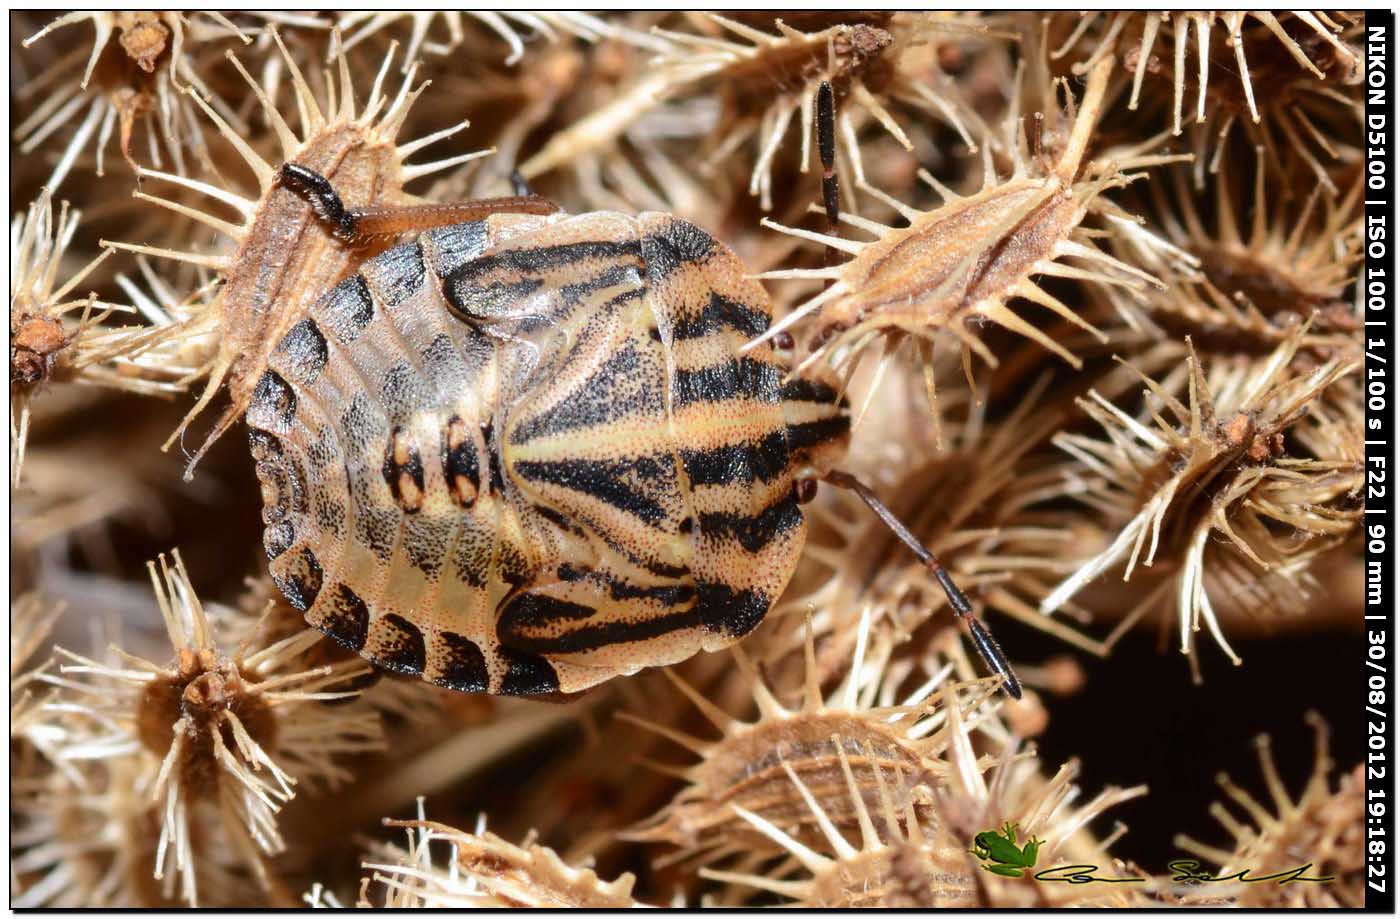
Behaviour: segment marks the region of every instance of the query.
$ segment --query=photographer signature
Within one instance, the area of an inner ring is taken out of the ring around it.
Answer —
[[[1312,863],[1307,863],[1294,868],[1263,876],[1249,876],[1249,869],[1243,869],[1234,874],[1217,876],[1201,868],[1200,862],[1194,859],[1179,859],[1168,862],[1168,868],[1172,875],[1169,879],[1174,882],[1199,883],[1222,882],[1252,883],[1273,882],[1284,884],[1296,881],[1305,882],[1326,883],[1334,880],[1336,876],[1308,877],[1303,873],[1312,868]],[[1098,883],[1124,883],[1145,882],[1147,878],[1135,877],[1102,877],[1094,874],[1100,866],[1087,864],[1057,866],[1036,872],[1033,877],[1039,881],[1075,884]]]
[[[984,831],[976,835],[970,852],[983,862],[983,869],[1009,878],[1020,878],[1034,868],[1044,841],[1032,836],[1021,845],[1018,839],[1018,825],[1008,822],[998,831]],[[1202,868],[1197,859],[1183,858],[1168,863],[1172,881],[1193,884],[1220,882],[1250,883],[1275,882],[1281,885],[1297,881],[1302,882],[1325,883],[1335,880],[1335,876],[1309,877],[1303,873],[1312,868],[1312,862],[1264,876],[1251,877],[1247,868],[1230,875],[1217,876]],[[1101,877],[1094,874],[1100,866],[1091,864],[1071,864],[1042,869],[1031,876],[1037,881],[1066,883],[1077,885],[1091,883],[1143,883],[1149,879],[1144,877]]]

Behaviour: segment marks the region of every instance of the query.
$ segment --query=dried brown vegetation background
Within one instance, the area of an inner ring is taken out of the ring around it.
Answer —
[[[1360,13],[705,13],[11,14],[11,901],[14,906],[575,905],[1358,905],[1361,899],[1359,694],[1361,454],[1359,307],[1362,20]],[[306,628],[265,577],[259,493],[240,417],[272,343],[358,258],[329,238],[286,252],[265,235],[275,168],[285,161],[339,163],[342,192],[359,204],[508,195],[512,169],[568,210],[672,211],[708,229],[762,277],[805,362],[845,379],[858,417],[850,464],[945,561],[999,637],[1029,690],[1010,704],[980,674],[926,572],[849,496],[826,489],[810,507],[809,549],[778,609],[738,649],[612,682],[565,705],[461,695],[383,676]],[[1089,862],[1145,883],[1052,889],[982,871],[971,839],[1008,821],[1046,841],[1040,865]],[[1211,868],[1275,870],[1310,861],[1332,884],[1202,890],[1165,882],[1166,860],[1191,854]],[[841,225],[826,225],[813,100],[823,79],[835,86]]]

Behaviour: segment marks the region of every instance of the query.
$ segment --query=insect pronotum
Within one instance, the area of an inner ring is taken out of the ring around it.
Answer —
[[[574,693],[618,675],[731,645],[758,625],[792,576],[806,533],[800,504],[813,499],[819,479],[854,490],[934,574],[984,660],[1013,698],[1021,689],[1004,655],[942,566],[858,479],[837,469],[851,428],[847,403],[834,387],[816,378],[786,378],[790,335],[741,355],[740,348],[770,327],[770,301],[731,251],[694,225],[666,213],[566,215],[545,199],[528,194],[456,204],[347,210],[329,182],[310,169],[288,162],[279,173],[348,246],[416,230],[417,238],[385,250],[323,295],[275,347],[246,415],[264,500],[265,546],[274,580],[310,623],[380,666],[459,690],[514,694]]]

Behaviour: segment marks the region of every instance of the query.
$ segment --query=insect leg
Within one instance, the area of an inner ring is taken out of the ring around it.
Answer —
[[[828,81],[823,81],[818,88],[815,126],[819,156],[823,167],[822,186],[823,203],[828,223],[828,232],[837,235],[839,224],[839,187],[835,161],[835,103],[833,85]]]
[[[1011,698],[1020,699],[1022,695],[1021,685],[1004,653],[991,634],[974,615],[971,603],[956,584],[937,557],[922,545],[918,540],[879,499],[867,485],[848,473],[836,471],[826,473],[825,480],[854,492],[928,568],[943,589],[954,613],[968,628],[970,636],[980,655],[990,670],[1003,679],[1002,688]]]
[[[306,167],[290,162],[284,163],[279,173],[280,181],[311,204],[318,217],[329,225],[333,234],[342,241],[353,245],[374,237],[395,235],[479,220],[496,213],[550,214],[560,210],[557,205],[545,198],[531,194],[454,203],[431,203],[407,205],[375,206],[348,210],[332,185],[324,176]]]

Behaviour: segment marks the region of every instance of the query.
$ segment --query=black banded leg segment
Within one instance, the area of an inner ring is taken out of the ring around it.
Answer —
[[[828,232],[838,236],[839,216],[839,187],[835,164],[835,103],[833,85],[828,81],[823,81],[818,88],[815,126],[819,156],[823,167],[822,186],[823,204],[828,223]]]
[[[833,470],[825,475],[825,480],[854,492],[929,569],[944,591],[954,613],[966,626],[979,654],[992,672],[1001,677],[1003,690],[1015,700],[1022,697],[1021,685],[1003,651],[985,626],[975,617],[971,603],[953,580],[938,558],[925,548],[864,483],[848,473]]]
[[[306,167],[288,162],[281,167],[279,178],[282,184],[309,202],[318,217],[330,227],[332,234],[343,242],[354,245],[375,237],[398,235],[407,232],[418,232],[479,220],[496,213],[515,213],[547,215],[560,210],[555,203],[538,195],[528,194],[455,203],[432,203],[347,209],[338,193],[324,176]]]

